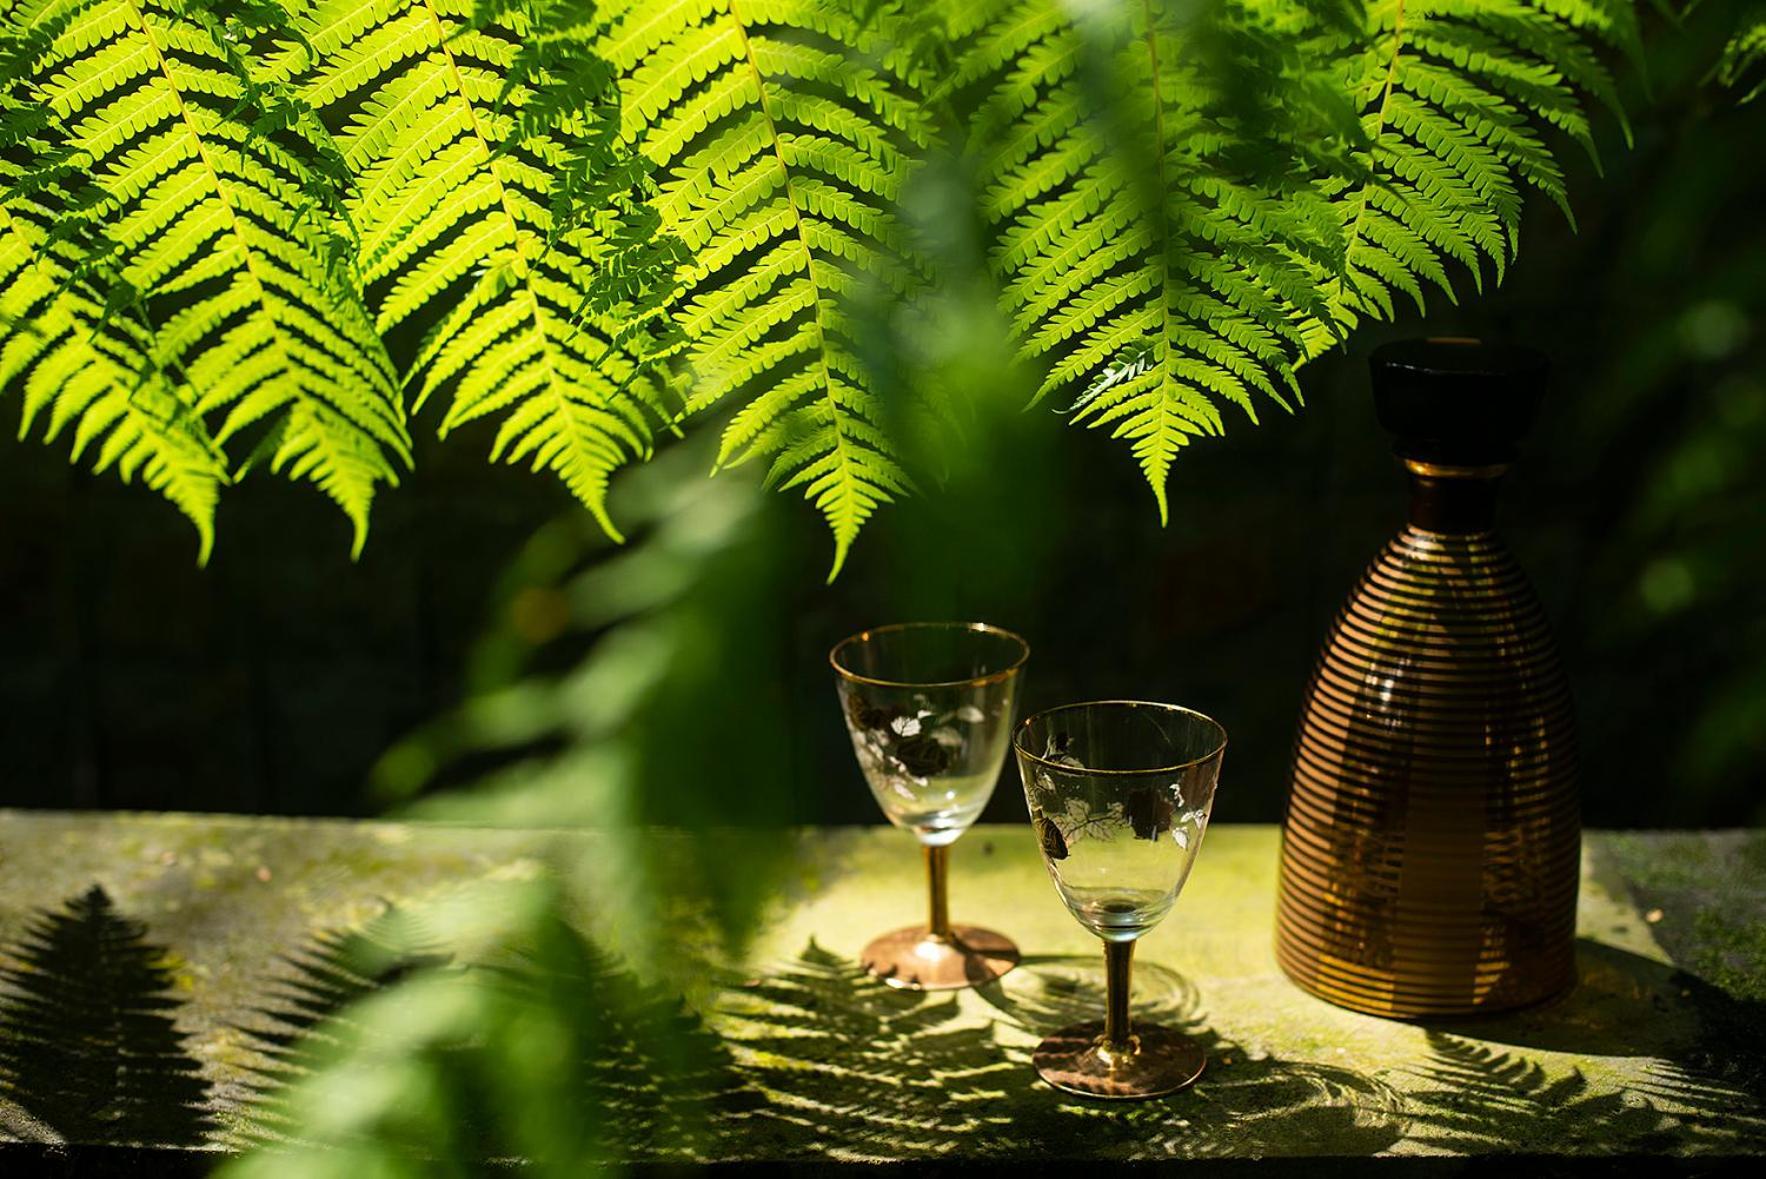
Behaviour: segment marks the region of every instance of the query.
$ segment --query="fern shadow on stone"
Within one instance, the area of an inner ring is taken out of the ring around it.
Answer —
[[[1671,1140],[1680,1149],[1722,1152],[1766,1137],[1766,1003],[1735,996],[1687,972],[1621,949],[1585,939],[1578,943],[1579,982],[1574,992],[1558,1003],[1515,1014],[1430,1024],[1431,1060],[1423,1072],[1422,1106],[1430,1140],[1470,1146],[1491,1141],[1509,1131],[1515,1111],[1526,1111],[1524,1134],[1544,1149],[1652,1150]],[[1546,1067],[1526,1049],[1635,1061],[1645,1074],[1626,1101],[1613,1094],[1598,1094],[1579,1069],[1549,1081]]]
[[[642,1163],[688,1163],[707,1159],[707,1129],[717,1113],[742,1108],[745,1094],[723,1044],[672,994],[641,982],[612,955],[560,922],[534,944],[491,964],[458,962],[406,911],[393,908],[360,928],[317,933],[306,950],[290,958],[260,1021],[244,1031],[265,1060],[256,1067],[244,1144],[299,1137],[290,1109],[293,1085],[352,1054],[375,1055],[384,1035],[379,1018],[357,1004],[402,983],[442,980],[486,998],[487,1036],[523,1012],[572,1034],[560,1100],[579,1110],[575,1131],[582,1139],[552,1144],[581,1157]],[[429,1070],[458,1123],[449,1127],[458,1149],[479,1160],[507,1159],[516,1145],[504,1122],[509,1110],[487,1095],[509,1063],[481,1042],[442,1039],[414,1066]]]
[[[525,997],[575,1014],[584,1035],[578,1044],[577,1101],[584,1117],[596,1125],[596,1151],[602,1158],[646,1164],[684,1164],[721,1158],[716,1129],[728,1118],[741,1116],[753,1108],[758,1096],[744,1083],[725,1044],[677,994],[639,979],[618,958],[567,926],[560,931],[563,948],[509,973],[509,979]]]
[[[1555,1077],[1542,1061],[1512,1048],[1438,1028],[1428,1031],[1431,1060],[1420,1071],[1422,1086],[1412,1094],[1420,1141],[1458,1151],[1488,1150],[1493,1146],[1550,1153],[1685,1153],[1717,1156],[1754,1153],[1766,1138],[1766,1102],[1761,1098],[1760,1011],[1736,1016],[1731,1031],[1667,1053],[1647,1062],[1645,1078],[1627,1084],[1625,1091],[1594,1085],[1580,1064]],[[1676,973],[1683,995],[1709,985]],[[1695,1000],[1702,1005],[1736,1001],[1718,993]],[[1637,1036],[1648,1039],[1646,1014],[1639,1018]],[[1586,1058],[1590,1068],[1600,1067],[1598,1055]]]
[[[1421,1069],[1422,1088],[1412,1095],[1418,1111],[1416,1139],[1422,1143],[1459,1152],[1487,1151],[1492,1148],[1529,1153],[1654,1153],[1674,1148],[1681,1135],[1676,1120],[1653,1105],[1618,1092],[1597,1092],[1579,1067],[1553,1080],[1542,1064],[1517,1053],[1446,1032],[1428,1032],[1431,1061]]]
[[[765,1096],[765,1103],[741,1120],[723,1126],[728,1148],[742,1156],[786,1159],[941,1155],[974,1135],[1001,1112],[996,1098],[1015,1083],[1013,1066],[1000,1055],[988,1026],[961,1026],[959,999],[951,992],[931,994],[893,989],[879,982],[856,963],[812,944],[788,968],[731,987],[721,1012],[738,1025],[729,1040],[746,1075]]]
[[[257,1019],[241,1029],[248,1044],[257,1049],[263,1061],[247,1067],[251,1077],[245,1084],[248,1105],[243,1144],[274,1138],[292,1131],[282,1100],[287,1088],[322,1065],[326,1048],[338,1044],[340,1035],[358,1030],[346,1013],[351,1004],[418,971],[445,966],[449,959],[408,912],[390,904],[383,913],[358,928],[319,931],[303,950],[280,960],[286,969],[270,986],[267,1005],[256,1010]]]
[[[172,975],[163,962],[164,951],[146,942],[146,927],[119,914],[107,893],[96,885],[55,911],[41,911],[19,943],[9,948],[0,975],[0,1097],[25,1115],[22,1124],[6,1127],[11,1133],[36,1141],[115,1145],[194,1146],[204,1143],[212,1126],[206,1110],[208,1087],[174,1020],[181,1001],[171,996]]]
[[[1041,1084],[1030,1065],[1030,1048],[1040,1035],[1076,1018],[1095,1018],[1103,1003],[1101,964],[1082,959],[1030,958],[1006,978],[977,992],[1000,1014],[988,1024],[964,1016],[959,996],[895,991],[868,977],[860,966],[812,944],[789,968],[733,989],[724,1011],[734,1024],[730,1043],[767,1103],[731,1128],[731,1149],[743,1156],[841,1159],[934,1158],[949,1155],[993,1159],[1145,1159],[1305,1153],[1372,1154],[1400,1138],[1406,1122],[1400,1097],[1377,1080],[1350,1070],[1250,1055],[1206,1027],[1194,988],[1183,977],[1157,967],[1142,967],[1137,1012],[1181,1029],[1202,1042],[1215,1062],[1202,1082],[1186,1093],[1158,1101],[1118,1105],[1078,1102]]]

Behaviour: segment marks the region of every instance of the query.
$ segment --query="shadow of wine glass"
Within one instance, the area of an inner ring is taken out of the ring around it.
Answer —
[[[1102,1019],[1106,1000],[1106,981],[1102,955],[1032,955],[1023,957],[1017,969],[990,984],[974,991],[1007,1021],[1041,1037],[1069,1024]],[[1188,978],[1157,963],[1137,962],[1133,969],[1134,1020],[1158,1023],[1189,1033],[1197,1024],[1201,1007],[1200,993]]]
[[[1054,1102],[1059,1112],[1042,1147],[1062,1150],[1065,1140],[1095,1143],[1101,1134],[1114,1138],[1113,1151],[1126,1157],[1196,1157],[1372,1154],[1401,1138],[1407,1122],[1401,1095],[1375,1078],[1354,1070],[1255,1053],[1221,1035],[1206,1022],[1200,991],[1188,977],[1154,962],[1141,962],[1133,970],[1133,1020],[1170,1027],[1195,1041],[1209,1056],[1208,1068],[1190,1092],[1162,1101],[1112,1107],[1073,1099],[1036,1084],[1038,1099]],[[1019,970],[979,993],[1010,1023],[1038,1038],[1068,1024],[1101,1018],[1106,998],[1106,977],[1101,955],[1028,957]],[[1021,1057],[1028,1073],[1028,1050]]]

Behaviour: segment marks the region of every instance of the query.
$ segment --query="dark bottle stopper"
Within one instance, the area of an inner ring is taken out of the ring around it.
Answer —
[[[1440,337],[1393,342],[1375,349],[1369,360],[1377,415],[1382,425],[1396,436],[1395,449],[1400,457],[1444,465],[1474,467],[1507,463],[1513,459],[1517,443],[1532,425],[1544,392],[1549,366],[1544,355],[1532,349],[1487,343],[1476,339]]]

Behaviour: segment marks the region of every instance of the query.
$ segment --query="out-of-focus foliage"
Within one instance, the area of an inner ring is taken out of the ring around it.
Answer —
[[[704,480],[704,446],[672,448],[621,486],[617,501],[640,530],[629,547],[614,550],[580,515],[562,518],[534,537],[507,576],[509,588],[499,622],[481,642],[477,689],[467,703],[388,752],[375,777],[382,799],[415,817],[494,824],[587,827],[607,834],[595,855],[571,867],[572,880],[616,919],[604,933],[627,958],[646,963],[651,953],[705,954],[709,948],[678,927],[668,939],[653,938],[663,913],[686,901],[709,917],[735,948],[772,890],[772,866],[786,846],[774,825],[789,809],[787,666],[783,541],[757,487],[748,479]],[[683,829],[693,842],[652,861],[620,832],[651,824]]]
[[[598,1174],[612,1161],[687,1162],[706,1158],[707,1112],[740,1096],[728,1052],[671,993],[644,985],[559,916],[560,897],[548,884],[531,880],[488,887],[426,914],[423,931],[454,952],[444,965],[395,941],[374,948],[403,955],[411,967],[393,986],[367,987],[353,1005],[327,1008],[324,994],[302,996],[303,1007],[320,1009],[328,1021],[297,1030],[296,1051],[280,1053],[278,1077],[287,1084],[270,1093],[271,1118],[261,1126],[279,1140],[222,1167],[221,1175],[240,1177],[477,1175],[500,1162],[543,1176]],[[345,942],[322,965],[329,975],[372,968]]]
[[[50,433],[108,437],[95,458],[172,496],[210,543],[216,489],[260,461],[328,492],[364,536],[372,496],[411,461],[406,418],[437,402],[440,433],[493,420],[492,456],[554,472],[617,538],[604,498],[612,471],[651,454],[658,435],[726,406],[717,465],[764,461],[773,484],[802,490],[831,526],[836,573],[866,518],[925,479],[912,450],[953,411],[939,393],[892,403],[864,304],[881,298],[916,307],[951,276],[899,207],[920,171],[959,158],[986,238],[987,280],[1042,393],[1076,384],[1071,416],[1128,441],[1165,516],[1170,464],[1191,438],[1223,431],[1225,406],[1295,405],[1295,369],[1401,299],[1501,277],[1516,248],[1524,190],[1568,206],[1559,152],[1592,143],[1587,103],[1615,104],[1608,57],[1639,47],[1632,0],[968,0],[933,5],[845,0],[263,0],[5,0],[0,5],[0,81],[7,95],[7,275],[3,375],[25,389],[27,423],[49,406]]]
[[[249,1042],[266,1057],[247,1086],[253,1100],[246,1111],[245,1144],[255,1145],[301,1134],[302,1126],[288,1108],[288,1099],[302,1078],[326,1064],[341,1038],[362,1034],[350,1007],[420,971],[438,970],[452,965],[450,957],[407,909],[392,906],[359,928],[319,931],[306,946],[278,958],[288,969],[261,1002],[254,1021],[243,1030]]]
[[[1725,44],[1717,68],[1717,76],[1722,84],[1741,91],[1741,101],[1749,102],[1758,97],[1766,85],[1766,28],[1766,3],[1753,0],[1733,6],[1736,12],[1734,30]]]
[[[1600,285],[1589,330],[1596,360],[1572,419],[1588,482],[1621,489],[1585,526],[1596,535],[1602,559],[1588,568],[1571,623],[1590,663],[1589,680],[1608,684],[1599,706],[1618,736],[1639,748],[1632,758],[1661,768],[1662,782],[1647,789],[1649,823],[1758,822],[1765,813],[1759,793],[1759,767],[1766,762],[1766,629],[1758,605],[1766,569],[1766,490],[1758,458],[1766,449],[1766,230],[1755,211],[1763,192],[1759,172],[1737,158],[1738,145],[1766,142],[1766,113],[1757,101],[1737,108],[1709,90],[1707,46],[1730,41],[1740,7],[1706,2],[1690,11],[1682,39],[1651,56],[1661,128],[1630,165],[1636,199],[1611,208],[1606,235],[1623,246],[1585,280]]]
[[[407,818],[578,829],[571,848],[524,876],[465,889],[376,937],[421,929],[390,956],[408,963],[390,980],[347,939],[306,957],[299,1014],[316,1010],[324,1021],[276,1031],[271,1043],[297,1035],[296,1052],[274,1051],[266,1068],[262,1146],[229,1173],[244,1175],[474,1174],[491,1159],[529,1159],[541,1174],[579,1175],[610,1158],[694,1159],[705,1106],[725,1092],[724,1055],[680,1001],[708,985],[713,963],[739,957],[745,936],[790,871],[792,836],[779,825],[792,782],[784,700],[783,555],[770,500],[749,479],[704,480],[708,452],[697,441],[670,449],[622,483],[613,499],[637,528],[631,545],[615,549],[587,516],[574,512],[536,535],[508,574],[494,624],[480,644],[471,699],[389,752],[375,776],[382,798]],[[635,826],[672,827],[670,839],[632,839]],[[627,1140],[631,1126],[649,1127],[642,1142]]]

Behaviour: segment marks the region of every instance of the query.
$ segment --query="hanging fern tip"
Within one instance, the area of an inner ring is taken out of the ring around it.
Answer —
[[[626,537],[623,533],[613,522],[609,514],[602,503],[597,502],[586,505],[597,523],[605,535],[614,543],[622,545],[626,543]]]
[[[836,536],[835,543],[835,551],[832,565],[824,584],[831,585],[835,583],[842,570],[851,546],[850,540]]]

